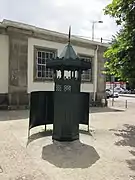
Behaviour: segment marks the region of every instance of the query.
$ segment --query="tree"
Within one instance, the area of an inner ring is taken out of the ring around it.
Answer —
[[[117,25],[121,25],[121,30],[113,37],[111,46],[110,46],[106,52],[105,51],[104,57],[108,59],[108,60],[105,65],[107,70],[107,74],[111,74],[116,76],[117,77],[122,80],[127,81],[131,84],[132,88],[135,88],[135,1],[133,0],[126,0],[128,1],[122,0],[113,0],[111,4],[107,5],[104,11],[106,15],[110,15],[111,17],[115,18]]]

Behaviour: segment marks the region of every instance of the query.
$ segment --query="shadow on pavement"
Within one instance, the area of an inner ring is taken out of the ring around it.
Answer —
[[[135,180],[135,176],[130,176],[130,180]]]
[[[32,142],[38,139],[49,136],[52,136],[53,130],[52,129],[48,129],[50,130],[38,132],[34,134],[33,134],[28,137],[27,146]],[[79,130],[79,133],[88,135],[92,136],[93,135],[89,132],[84,130]]]
[[[129,151],[134,157],[135,155],[135,151],[131,151],[133,150]]]
[[[82,130],[83,129],[79,130],[79,133],[88,135],[92,136],[92,135],[90,131]]]
[[[32,142],[38,139],[49,136],[52,136],[52,130],[46,130],[48,131],[44,131],[40,132],[30,135],[27,142],[27,146]]]
[[[0,121],[6,121],[17,120],[24,119],[28,119],[29,115],[29,111],[27,110],[19,110],[13,111],[14,110],[10,111],[0,111]]]
[[[127,163],[129,168],[133,171],[135,171],[135,159],[129,159],[131,160],[126,160]]]
[[[133,159],[129,159],[125,161],[127,162],[129,168],[133,171],[135,171],[135,155],[135,151],[129,151],[134,157]],[[135,179],[135,176],[134,177]]]
[[[120,146],[128,146],[134,148],[135,148],[135,126],[133,125],[127,124],[122,125],[124,126],[124,128],[119,130],[112,129],[109,131],[113,131],[115,132],[114,134],[119,137],[122,137],[122,139],[116,142],[115,141],[115,145]],[[129,168],[134,171],[135,171],[135,156],[135,151],[131,150],[132,151],[129,151],[134,157],[133,159],[130,159],[126,160],[126,164],[127,163]],[[134,177],[130,177],[133,178],[134,180]]]
[[[90,113],[99,113],[112,112],[123,112],[126,110],[117,109],[106,107],[91,107],[90,109]]]
[[[134,157],[133,159],[126,160],[127,163],[129,168],[133,171],[135,171],[135,155],[135,151],[129,151]],[[134,177],[135,179],[135,176]],[[132,178],[133,178],[133,177],[132,176]]]
[[[122,137],[122,139],[116,142],[115,141],[115,145],[120,146],[126,146],[135,147],[135,126],[133,125],[127,124],[122,125],[124,126],[124,128],[119,130],[112,129],[109,131],[113,131],[116,133],[113,133],[117,136]]]
[[[53,141],[55,142],[42,148],[42,159],[45,160],[59,168],[87,168],[91,166],[97,162],[100,158],[94,147],[84,144],[79,141],[69,142],[62,142],[62,143]]]

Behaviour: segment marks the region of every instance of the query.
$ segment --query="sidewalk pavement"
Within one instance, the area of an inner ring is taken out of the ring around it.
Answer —
[[[122,110],[112,110],[108,108],[103,108],[105,112],[101,112],[101,107],[99,112],[96,108],[90,116],[91,120],[90,129],[91,129],[90,134],[86,133],[80,133],[80,142],[64,143],[52,143],[52,139],[51,136],[41,136],[39,132],[45,127],[39,127],[31,130],[31,140],[26,148],[27,141],[28,119],[28,113],[24,111],[0,112],[0,168],[2,169],[0,172],[0,180],[71,180],[133,180],[135,176],[135,116],[134,109]],[[80,126],[81,129],[87,130],[87,127]]]

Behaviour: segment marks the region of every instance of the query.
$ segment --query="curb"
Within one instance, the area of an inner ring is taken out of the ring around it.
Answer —
[[[124,97],[126,97],[135,98],[135,95],[131,95],[119,94],[119,96]]]

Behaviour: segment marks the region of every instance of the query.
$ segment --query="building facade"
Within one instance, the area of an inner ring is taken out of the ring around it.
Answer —
[[[47,30],[24,24],[7,20],[3,20],[0,24],[0,106],[19,107],[29,104],[29,96],[30,92],[35,91],[54,90],[53,77],[53,72],[49,69],[46,68],[46,59],[55,57],[59,56],[64,47],[67,43],[68,35],[52,31]],[[106,49],[108,45],[72,36],[71,41],[74,49],[80,58],[82,58],[93,64],[91,70],[83,72],[82,77],[81,92],[89,92],[94,99],[102,99],[105,94],[105,78],[102,72],[104,69],[104,61],[103,54]]]

